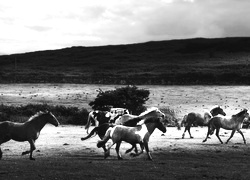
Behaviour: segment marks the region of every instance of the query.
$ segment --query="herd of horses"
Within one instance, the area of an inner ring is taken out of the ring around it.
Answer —
[[[152,107],[139,115],[132,115],[128,113],[127,109],[120,108],[116,108],[110,111],[100,111],[96,110],[89,113],[88,121],[85,127],[88,135],[80,139],[84,141],[97,135],[101,138],[97,143],[98,148],[103,148],[104,152],[104,158],[110,157],[110,150],[112,146],[116,144],[115,148],[118,159],[122,159],[121,155],[119,151],[122,141],[129,143],[133,146],[125,152],[131,152],[134,148],[134,152],[132,155],[137,156],[143,153],[145,147],[149,160],[153,160],[149,150],[148,144],[150,136],[156,128],[160,130],[163,133],[167,132],[164,123],[165,114],[156,107]],[[247,143],[241,130],[244,119],[249,118],[249,115],[246,108],[234,115],[228,117],[220,106],[216,106],[210,110],[212,111],[202,114],[196,113],[190,113],[184,117],[182,123],[185,128],[182,138],[186,137],[184,132],[188,131],[191,139],[193,137],[190,131],[191,127],[195,125],[208,127],[207,137],[202,142],[206,142],[208,137],[212,135],[216,129],[216,135],[220,142],[223,143],[219,136],[220,127],[228,130],[232,130],[231,136],[229,138],[226,142],[227,144],[237,130],[241,135],[245,144]],[[30,145],[30,150],[23,152],[22,155],[29,154],[30,160],[34,160],[32,155],[34,150],[36,149],[35,144],[36,139],[38,138],[41,130],[47,123],[57,126],[59,125],[57,118],[50,112],[46,111],[44,112],[40,111],[31,117],[24,123],[18,123],[7,121],[0,122],[0,145],[12,139],[13,140],[22,142],[24,141],[28,141]],[[106,144],[109,139],[112,139],[112,143],[107,149]],[[92,123],[96,124],[89,134],[89,128]],[[141,150],[139,153],[136,144],[140,145]],[[2,157],[2,151],[0,146],[0,160]]]

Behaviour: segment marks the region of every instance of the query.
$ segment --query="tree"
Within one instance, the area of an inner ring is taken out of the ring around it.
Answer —
[[[147,100],[149,99],[148,97],[150,93],[149,90],[142,89],[138,89],[138,87],[134,86],[127,86],[125,87],[117,88],[114,90],[103,91],[99,88],[99,92],[95,100],[90,102],[89,105],[95,110],[108,110],[112,107],[115,107],[126,108],[133,114],[138,114],[142,112],[146,109],[144,105]]]

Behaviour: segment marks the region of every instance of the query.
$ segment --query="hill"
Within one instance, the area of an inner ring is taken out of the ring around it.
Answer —
[[[190,84],[250,84],[250,71],[249,67],[250,59],[250,38],[246,37],[240,37],[236,38],[225,38],[207,39],[201,38],[191,39],[150,42],[134,44],[91,47],[73,47],[56,50],[50,50],[0,56],[0,83],[68,83],[113,84],[181,84],[189,85]]]

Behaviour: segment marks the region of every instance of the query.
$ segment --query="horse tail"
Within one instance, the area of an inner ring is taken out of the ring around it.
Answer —
[[[93,118],[92,115],[93,112],[90,112],[88,116],[87,124],[85,126],[86,131],[87,129],[87,134],[88,132],[88,130],[91,124],[91,119]]]
[[[99,127],[96,127],[88,134],[89,135],[80,139],[83,141],[92,137],[96,136],[97,132]]]
[[[98,148],[103,147],[110,138],[110,135],[112,128],[113,127],[109,128],[105,134],[105,135],[101,141],[100,139],[97,143],[97,146]]]

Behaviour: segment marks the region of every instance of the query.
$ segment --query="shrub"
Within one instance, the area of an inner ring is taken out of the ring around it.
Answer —
[[[81,125],[86,124],[88,115],[88,111],[85,109],[80,109],[76,107],[56,106],[54,106],[46,104],[30,104],[23,106],[11,106],[3,105],[4,104],[0,105],[0,121],[4,121],[9,120],[15,122],[23,122],[27,120],[31,116],[40,111],[44,111],[47,110],[52,112],[57,118],[61,124],[68,124]]]
[[[148,99],[149,94],[150,94],[149,90],[141,89],[139,89],[135,86],[127,86],[125,87],[117,88],[114,90],[102,91],[100,88],[98,94],[95,100],[90,102],[89,105],[93,108],[91,109],[105,110],[109,110],[110,107],[116,107],[125,108],[129,110],[131,114],[138,114],[142,112],[146,109],[145,106],[143,106]]]

